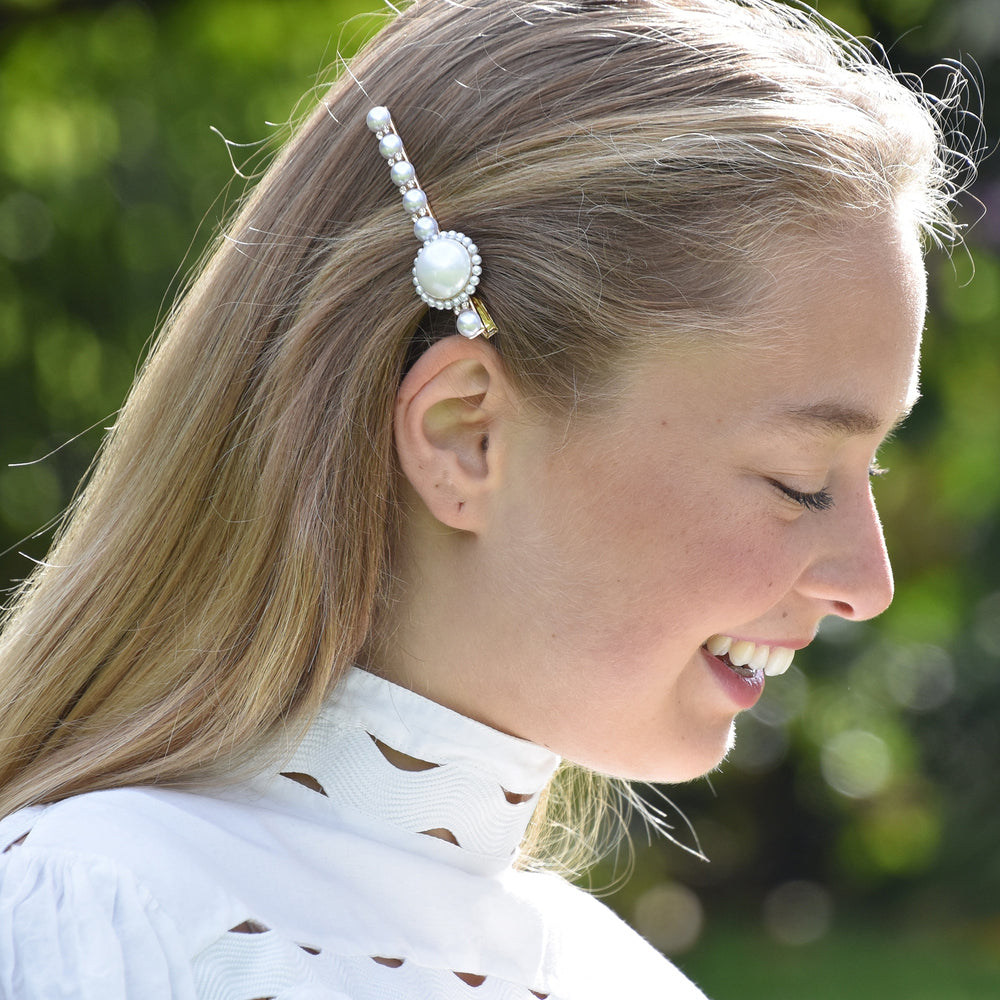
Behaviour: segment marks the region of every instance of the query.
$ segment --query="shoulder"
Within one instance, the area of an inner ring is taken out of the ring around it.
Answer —
[[[275,982],[298,996],[348,1000],[342,993],[301,978],[303,949],[291,946],[280,933],[259,933],[242,882],[269,881],[273,844],[267,833],[267,806],[235,794],[228,798],[158,789],[128,789],[84,794],[46,807],[24,810],[0,821],[0,1000],[133,1000],[192,1000],[196,998],[272,995]]]
[[[548,946],[553,973],[549,978],[555,994],[577,997],[651,996],[682,1000],[705,1000],[704,993],[678,969],[603,902],[581,889],[552,874],[513,872],[518,894],[528,898],[549,915]]]
[[[23,810],[0,821],[0,1000],[59,996],[108,1000],[121,997],[186,998],[193,995],[190,959],[228,927],[226,920],[239,909],[214,883],[197,853],[184,845],[198,834],[197,818],[184,809],[185,799],[135,788],[81,795],[52,805]]]
[[[184,944],[175,924],[131,871],[106,856],[81,854],[70,849],[34,847],[19,835],[0,856],[0,999],[39,1000],[56,996],[74,1000],[117,1000],[139,995],[152,1000],[186,1000],[194,995]]]
[[[17,813],[0,824],[0,851],[16,837],[22,842],[7,853],[35,857],[39,862],[81,871],[98,864],[128,874],[182,926],[186,947],[196,951],[215,936],[220,921],[224,927],[229,911],[237,912],[213,878],[212,853],[221,849],[232,851],[232,844],[218,845],[219,825],[198,812],[207,800],[204,796],[155,789],[127,788],[79,795],[28,813],[23,820]]]

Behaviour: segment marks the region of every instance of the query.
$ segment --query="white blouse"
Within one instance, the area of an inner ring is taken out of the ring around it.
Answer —
[[[559,759],[544,749],[495,731],[362,670],[352,670],[285,766],[211,794],[142,787],[91,793],[13,814],[0,822],[0,993],[2,1000],[440,1000],[606,1000],[630,997],[704,1000],[703,993],[601,903],[552,874],[517,870],[512,863],[532,812]]]

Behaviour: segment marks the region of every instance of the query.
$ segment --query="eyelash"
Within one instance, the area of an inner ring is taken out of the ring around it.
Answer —
[[[826,488],[813,493],[801,492],[772,479],[773,485],[784,495],[808,511],[821,512],[830,510],[834,505],[834,498]],[[874,461],[869,468],[868,473],[870,478],[884,475],[889,470],[880,466]]]
[[[834,500],[829,491],[825,489],[812,493],[798,491],[777,481],[772,481],[773,485],[785,496],[807,510],[821,512],[831,509],[834,505]]]

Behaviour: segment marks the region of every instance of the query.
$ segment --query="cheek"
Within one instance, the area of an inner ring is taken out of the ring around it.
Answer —
[[[684,649],[693,649],[714,632],[731,629],[762,617],[784,599],[800,573],[799,556],[790,527],[776,519],[773,512],[734,499],[728,506],[718,491],[684,497],[673,491],[669,503],[641,505],[619,521],[619,567],[627,582],[617,608],[635,630],[629,641],[647,648],[676,641]]]
[[[526,491],[511,508],[501,573],[520,605],[520,613],[548,622],[549,640],[562,648],[596,657],[625,659],[663,650],[672,643],[687,656],[714,631],[751,621],[780,601],[792,576],[783,525],[772,514],[695,468],[682,469],[678,461],[652,470],[633,454],[626,462],[621,452],[589,468],[582,460],[547,470],[543,488]]]
[[[712,632],[721,612],[762,603],[762,596],[777,587],[770,577],[766,547],[747,519],[734,512],[724,514],[702,497],[683,497],[676,489],[665,493],[610,490],[608,482],[585,500],[533,523],[537,533],[528,544],[533,553],[535,581],[544,580],[546,593],[535,598],[557,601],[558,620],[594,655],[623,657],[630,650],[640,653],[674,640],[694,648]]]

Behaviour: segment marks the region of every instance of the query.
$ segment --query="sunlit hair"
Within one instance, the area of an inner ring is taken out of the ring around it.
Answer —
[[[219,780],[301,733],[386,613],[395,539],[401,526],[390,418],[401,375],[423,344],[454,329],[448,315],[429,316],[409,282],[415,244],[364,121],[373,103],[390,107],[440,220],[475,237],[487,265],[480,292],[500,331],[494,342],[524,399],[555,415],[594,411],[626,358],[657,337],[685,342],[729,336],[752,311],[761,270],[786,233],[817,235],[904,207],[924,234],[948,239],[957,153],[947,152],[935,101],[896,79],[861,47],[808,14],[760,0],[544,0],[420,0],[381,31],[309,113],[243,206],[170,316],[47,560],[13,599],[0,646],[0,812],[89,790],[136,784],[187,786]]]

